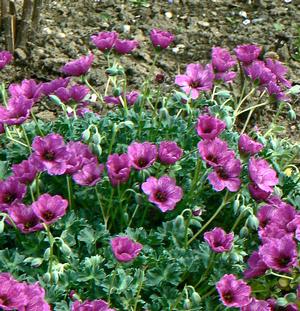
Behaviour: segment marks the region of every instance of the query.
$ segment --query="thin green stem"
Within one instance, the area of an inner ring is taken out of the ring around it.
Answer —
[[[218,215],[221,211],[229,202],[227,201],[228,195],[229,192],[227,191],[220,206],[212,216],[198,232],[188,241],[188,245],[192,243],[209,225]]]
[[[235,119],[238,114],[240,108],[245,101],[255,92],[256,88],[255,86],[254,88],[252,88],[248,94],[243,98],[242,98],[238,104],[238,105],[234,111],[233,116],[234,114]]]
[[[244,213],[249,209],[246,209],[242,211],[239,215],[232,227],[230,231],[230,232],[234,232],[235,229],[238,225],[240,221],[244,216]]]
[[[254,109],[260,107],[264,106],[270,103],[268,102],[270,101],[266,101],[266,102],[259,104],[257,104],[251,107],[249,107],[239,112],[237,115],[238,116],[248,111],[253,109],[254,107]]]
[[[106,215],[105,214],[104,208],[101,201],[101,197],[96,184],[95,189],[95,190],[98,201],[101,211],[105,227],[106,231],[107,229],[108,219]]]
[[[202,282],[206,280],[205,279],[209,273],[213,265],[215,257],[216,257],[216,253],[214,252],[213,252],[210,257],[209,260],[207,267],[204,273],[199,280],[194,286],[195,289],[197,289]]]
[[[135,300],[133,311],[136,311],[139,300],[140,294],[144,280],[144,270],[142,270],[141,281],[140,281],[137,293]]]
[[[118,267],[119,267],[119,263],[118,262],[113,272],[112,280],[111,280],[109,288],[108,303],[109,304],[110,304],[111,298],[111,296],[115,280]]]
[[[35,116],[33,112],[31,110],[31,115],[36,125],[39,132],[40,136],[45,136],[38,123],[38,121]]]
[[[50,283],[52,286],[52,277],[53,259],[53,251],[55,240],[52,235],[49,226],[47,224],[43,223],[45,229],[47,233],[48,238],[50,246],[49,260],[48,271],[50,275]]]
[[[138,204],[137,204],[133,213],[128,224],[128,226],[129,228],[134,218],[136,213],[137,213],[139,206]]]
[[[86,77],[84,76],[83,80],[86,85],[95,93],[99,100],[103,103],[103,99],[102,95],[98,92],[96,90],[88,81]]]
[[[26,143],[30,151],[30,153],[32,153],[31,146],[31,144],[27,135],[24,125],[22,123],[21,128],[25,138]]]
[[[293,280],[293,278],[288,276],[279,274],[274,272],[272,270],[268,273],[270,274],[278,277],[287,279],[292,280]]]
[[[71,211],[73,209],[73,205],[72,190],[72,183],[71,176],[67,175],[66,174],[67,185],[68,195],[69,207]]]

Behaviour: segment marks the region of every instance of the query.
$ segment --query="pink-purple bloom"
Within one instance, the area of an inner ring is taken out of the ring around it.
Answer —
[[[128,54],[130,53],[139,46],[139,44],[137,40],[123,40],[117,39],[115,42],[114,47],[113,47],[115,52],[119,54]]]
[[[224,163],[215,167],[213,172],[209,173],[208,178],[215,191],[221,191],[226,188],[232,192],[236,192],[240,188],[241,182],[239,178],[240,172],[241,174],[242,166],[240,160],[236,159],[230,154],[224,158]]]
[[[104,169],[104,165],[103,164],[99,164],[96,162],[92,162],[86,164],[78,171],[72,176],[74,181],[78,184],[82,186],[95,186],[102,178],[102,174]]]
[[[13,55],[8,51],[1,51],[0,54],[0,70],[1,70],[8,64],[12,61],[13,57]]]
[[[25,122],[28,118],[33,104],[33,100],[29,99],[22,95],[21,95],[17,97],[13,97],[9,99],[7,107],[0,107],[0,122],[4,124],[11,125],[19,125]]]
[[[181,87],[183,91],[193,99],[198,99],[200,91],[208,91],[212,89],[213,85],[214,75],[211,64],[209,64],[204,67],[200,64],[188,64],[184,75],[177,75],[175,79],[175,83]]]
[[[70,101],[71,100],[78,103],[79,102],[81,102],[89,92],[89,88],[83,85],[79,85],[77,84],[75,85],[74,85],[69,88],[62,87],[56,90],[54,94],[63,102],[66,103]]]
[[[161,163],[164,164],[168,165],[176,163],[181,157],[183,153],[183,150],[178,146],[176,142],[172,141],[162,141],[159,146],[158,154],[158,158]]]
[[[158,48],[165,49],[172,43],[175,38],[175,36],[169,32],[159,29],[155,28],[151,30],[150,34],[150,38],[152,43],[154,47]]]
[[[222,302],[225,306],[230,307],[241,307],[245,306],[249,304],[251,300],[250,296],[251,294],[251,287],[246,284],[243,280],[238,280],[235,275],[231,274],[225,274],[218,282],[216,285],[217,290],[220,296]]]
[[[145,194],[148,195],[148,200],[156,205],[162,212],[166,212],[174,209],[177,203],[181,200],[183,196],[183,192],[181,187],[176,186],[176,180],[171,178],[168,176],[163,176],[158,179],[154,177],[149,177],[142,185],[142,189]]]
[[[21,203],[14,203],[8,210],[8,212],[10,216],[19,230],[23,233],[27,234],[33,232],[43,230],[44,228],[40,220],[36,215],[33,210],[31,206],[27,206]]]
[[[242,134],[239,139],[238,143],[238,147],[241,154],[248,154],[253,155],[260,152],[263,149],[264,145],[251,139],[247,134]]]
[[[249,256],[248,263],[247,261],[249,267],[244,272],[244,277],[247,279],[254,278],[265,274],[265,273],[268,269],[268,267],[264,262],[261,257],[258,251],[254,251],[250,257]]]
[[[273,187],[278,184],[278,179],[276,173],[276,171],[272,169],[267,161],[263,159],[259,158],[251,157],[249,161],[248,170],[249,168],[249,174],[251,181],[255,183],[259,189],[260,189],[266,192],[273,192]]]
[[[254,81],[258,81],[259,85],[262,86],[266,86],[271,82],[276,82],[276,77],[269,68],[266,67],[264,62],[262,61],[256,60],[248,66],[244,68],[246,74]]]
[[[250,44],[245,44],[247,45],[241,45],[237,46],[234,50],[237,57],[239,61],[243,63],[245,65],[247,65],[256,60],[259,56],[261,52],[261,48],[259,46]]]
[[[23,96],[28,99],[32,99],[35,103],[36,102],[38,101],[41,95],[42,89],[42,83],[36,83],[36,81],[32,79],[28,80],[26,79],[21,82],[21,84],[12,84],[10,85],[8,90],[12,97],[16,97]]]
[[[0,209],[1,211],[5,211],[14,204],[16,203],[20,203],[25,196],[26,192],[26,186],[18,181],[17,179],[13,177],[9,177],[8,179],[1,181],[0,182]]]
[[[114,31],[110,32],[102,31],[104,32],[100,32],[96,35],[92,35],[91,38],[91,40],[94,44],[100,51],[105,52],[111,50],[115,43],[118,38],[119,34],[118,33]]]
[[[264,191],[258,187],[255,183],[250,183],[248,186],[248,188],[252,198],[257,201],[263,201],[267,199],[271,194],[271,192]]]
[[[259,254],[262,259],[267,266],[272,269],[282,272],[291,272],[291,268],[298,265],[297,254],[297,245],[291,236],[287,235],[282,237],[281,239],[270,239],[259,248]]]
[[[229,71],[232,67],[236,65],[236,61],[230,54],[228,50],[220,47],[214,47],[212,50],[212,66],[214,70],[215,74],[215,79],[218,80],[222,80],[225,82],[232,82],[236,76],[236,72],[232,71]]]
[[[65,173],[67,166],[66,162],[69,156],[66,151],[66,147],[64,142],[63,137],[58,134],[51,133],[44,137],[39,137],[39,136],[35,138],[32,144],[32,148],[34,152],[32,155],[33,162],[37,169],[41,171],[45,170],[51,175],[61,175]]]
[[[196,128],[197,134],[203,139],[213,139],[223,132],[226,127],[226,123],[221,120],[213,116],[209,115],[200,115],[198,118]]]
[[[51,311],[50,305],[49,305],[45,299],[45,290],[40,286],[38,282],[37,282],[33,284],[26,284],[25,292],[27,297],[28,297],[28,303],[23,307],[17,310],[20,311]]]
[[[68,205],[68,201],[64,199],[59,195],[56,195],[52,196],[46,193],[42,195],[34,202],[31,204],[32,209],[39,219],[46,224],[52,224],[57,221],[65,215]]]
[[[268,302],[263,300],[258,300],[254,298],[252,298],[250,303],[247,305],[241,308],[241,311],[270,311],[272,310]]]
[[[108,160],[106,164],[109,178],[113,186],[116,186],[122,183],[125,183],[129,179],[130,173],[131,168],[129,158],[127,154],[123,154],[119,155],[117,154],[113,154],[108,157]]]
[[[270,58],[265,59],[265,63],[266,67],[270,69],[272,73],[276,76],[277,81],[286,87],[289,88],[291,87],[291,82],[286,79],[286,77],[285,77],[288,71],[288,68],[281,63],[280,61],[274,60]]]
[[[128,150],[127,153],[131,164],[134,168],[138,170],[142,170],[147,168],[151,166],[156,160],[158,154],[156,145],[152,144],[148,142],[141,143],[133,142],[128,146]]]
[[[82,56],[78,59],[71,61],[67,63],[61,68],[62,72],[68,76],[81,76],[87,73],[91,66],[94,59],[94,56],[91,52],[89,55],[85,56],[84,55]]]
[[[210,248],[215,252],[219,253],[226,252],[230,251],[232,247],[234,238],[234,233],[228,233],[228,234],[221,228],[216,227],[212,230],[204,233],[204,237],[205,241],[209,244]]]
[[[110,241],[113,253],[117,260],[121,262],[129,262],[136,258],[139,254],[143,247],[140,243],[135,242],[129,238],[127,237],[115,237]]]
[[[53,94],[58,89],[62,87],[65,88],[67,87],[70,81],[70,78],[68,77],[66,78],[58,78],[49,82],[47,82],[43,83],[42,88],[42,93],[47,96]]]
[[[24,160],[18,164],[13,164],[12,167],[13,176],[20,182],[24,184],[28,184],[32,183],[35,178],[37,174],[37,170],[33,163],[32,158],[28,158],[30,159]]]
[[[72,305],[71,311],[115,311],[115,309],[110,309],[108,303],[102,300],[92,300],[94,301],[87,300],[83,302],[79,302],[77,299]]]

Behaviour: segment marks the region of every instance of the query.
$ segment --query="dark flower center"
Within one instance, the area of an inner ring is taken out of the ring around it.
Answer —
[[[49,211],[48,211],[44,213],[43,214],[43,218],[48,221],[52,220],[54,217],[54,216],[53,212]]]
[[[223,297],[225,301],[229,303],[233,301],[234,299],[234,297],[232,293],[230,292],[228,292],[224,294]]]
[[[218,168],[217,171],[218,176],[222,179],[228,179],[229,177],[228,173],[221,167],[222,168]]]
[[[148,161],[144,158],[139,158],[137,162],[140,168],[141,167],[145,167],[148,163]]]
[[[209,127],[205,127],[202,129],[203,133],[211,133],[212,131],[213,130]]]
[[[24,229],[26,229],[26,230],[31,228],[35,226],[35,222],[33,221],[29,221],[24,224]]]
[[[196,88],[200,86],[200,82],[198,81],[194,81],[189,85],[193,88]]]
[[[291,258],[287,257],[282,257],[278,259],[278,263],[280,267],[286,267],[290,262]]]
[[[207,161],[209,161],[215,163],[217,163],[218,159],[217,156],[213,155],[214,154],[210,154],[206,157]]]
[[[11,203],[16,199],[16,194],[12,193],[7,193],[5,197],[4,198],[4,203],[10,204]]]
[[[164,202],[167,201],[167,197],[166,193],[161,191],[157,191],[155,194],[155,199],[160,202]]]
[[[10,301],[8,297],[4,295],[5,296],[0,296],[0,304],[5,306],[6,304],[6,306],[10,304]]]
[[[55,159],[55,155],[54,152],[50,151],[47,151],[43,156],[44,159],[48,161],[53,161]]]

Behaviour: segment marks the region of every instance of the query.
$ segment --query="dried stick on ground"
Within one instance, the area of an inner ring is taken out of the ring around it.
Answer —
[[[29,34],[31,21],[31,18],[33,10],[33,0],[24,0],[23,5],[22,17],[20,22],[18,26],[17,39],[17,47],[25,49],[26,47],[27,42]]]

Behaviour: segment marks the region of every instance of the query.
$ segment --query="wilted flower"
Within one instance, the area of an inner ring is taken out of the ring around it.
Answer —
[[[42,225],[40,220],[36,215],[30,206],[27,206],[21,203],[14,203],[8,210],[8,212],[10,216],[16,225],[19,230],[24,233],[29,233],[42,230],[44,229],[43,225]]]
[[[251,287],[246,284],[243,280],[237,280],[236,276],[232,274],[225,274],[217,284],[216,287],[219,294],[222,302],[225,306],[230,307],[242,307],[247,305],[250,303]]]
[[[40,286],[38,282],[35,283],[26,285],[25,292],[28,299],[28,303],[23,307],[17,310],[20,311],[51,311],[50,305],[49,305],[45,299],[45,290]]]
[[[231,68],[236,65],[236,60],[234,60],[227,49],[219,47],[214,47],[212,50],[212,65],[214,70],[218,72],[225,72],[229,70]]]
[[[1,70],[8,64],[12,61],[13,57],[13,55],[8,51],[1,51],[0,54],[0,70]]]
[[[42,89],[42,83],[37,84],[35,80],[32,79],[28,80],[24,79],[21,83],[22,84],[12,84],[10,85],[8,90],[11,95],[11,96],[16,97],[23,96],[28,99],[32,99],[35,103],[36,102],[38,101],[41,95]]]
[[[33,162],[37,169],[41,171],[46,170],[51,175],[61,175],[65,173],[67,166],[66,161],[68,160],[69,156],[66,151],[66,147],[64,142],[63,137],[58,134],[51,133],[44,137],[39,137],[39,136],[35,138],[32,144],[32,148],[34,152],[32,155]]]
[[[270,311],[272,310],[267,301],[262,300],[258,300],[254,298],[252,298],[250,303],[248,305],[241,308],[241,311]]]
[[[269,268],[279,271],[284,272],[290,272],[292,267],[296,266],[298,264],[297,257],[297,246],[295,242],[291,236],[287,235],[279,239],[269,239],[266,243],[261,246],[259,250],[259,254],[262,259]]]
[[[290,99],[282,90],[282,89],[278,84],[273,81],[270,81],[267,85],[266,87],[268,92],[270,96],[273,96],[276,100],[287,101]]]
[[[82,303],[77,300],[72,305],[71,311],[115,311],[115,309],[111,309],[105,301],[101,300],[92,300],[94,301],[87,300]]]
[[[208,175],[208,179],[213,187],[215,191],[221,191],[226,188],[232,192],[238,191],[242,182],[239,178],[240,172],[241,174],[242,166],[240,160],[236,159],[230,154],[224,158],[224,163],[215,167],[213,172]]]
[[[255,250],[249,258],[248,261],[249,268],[244,271],[244,277],[247,279],[254,278],[266,274],[264,273],[268,270],[268,266],[265,264],[260,255],[259,252],[256,251]]]
[[[148,142],[141,143],[133,142],[128,147],[128,151],[127,153],[129,157],[130,162],[133,167],[138,170],[142,170],[147,168],[151,166],[155,161],[157,157],[157,148],[155,145]]]
[[[79,59],[71,61],[67,63],[61,68],[62,72],[69,76],[80,76],[86,74],[88,70],[89,70],[94,59],[94,56],[91,52],[89,55],[85,56],[84,55],[79,58]]]
[[[226,159],[230,156],[234,157],[234,153],[233,151],[228,149],[228,146],[226,142],[216,137],[217,138],[215,138],[211,140],[204,140],[199,142],[197,146],[202,159],[210,166],[216,167],[214,166],[222,165]]]
[[[165,80],[165,74],[163,73],[160,73],[156,74],[155,78],[155,82],[159,83],[159,84],[164,82]]]
[[[9,99],[7,107],[0,107],[0,122],[9,125],[19,125],[25,122],[27,118],[28,118],[33,104],[33,100],[29,99],[28,99],[24,96],[20,96],[16,97],[13,97]]]
[[[16,203],[20,203],[25,196],[26,192],[26,186],[18,181],[17,179],[13,177],[9,177],[8,179],[1,181],[0,182],[0,209],[1,211],[5,211],[11,206]]]
[[[137,101],[140,95],[141,94],[137,91],[132,91],[128,93],[126,93],[125,98],[126,96],[126,101],[128,105],[134,105]]]
[[[199,136],[204,139],[213,139],[223,132],[226,127],[226,123],[221,120],[210,115],[200,115],[197,121],[196,130]]]
[[[154,47],[158,48],[165,49],[172,43],[175,38],[174,35],[169,32],[154,28],[154,29],[151,30],[150,34],[150,38]]]
[[[66,88],[70,81],[70,78],[68,77],[66,78],[58,78],[49,82],[46,82],[42,84],[42,93],[47,96],[54,93],[57,89],[62,88],[60,87]]]
[[[142,185],[142,189],[144,193],[148,195],[148,200],[153,203],[157,205],[159,209],[163,212],[169,211],[174,209],[177,203],[182,199],[183,193],[182,188],[176,185],[176,181],[168,176],[163,176],[158,179],[154,177],[149,177]]]
[[[211,231],[205,232],[204,234],[204,238],[214,252],[220,253],[230,251],[232,247],[234,237],[234,233],[228,233],[228,234],[221,228],[215,228]]]
[[[248,65],[249,64],[258,58],[261,52],[261,48],[260,47],[256,45],[247,44],[245,45],[241,45],[237,46],[234,50],[239,61],[243,63],[244,65]]]
[[[143,247],[140,243],[135,242],[129,238],[127,237],[115,237],[110,241],[113,253],[117,260],[121,262],[127,262],[131,261],[136,258],[139,254]]]
[[[93,35],[91,36],[91,40],[100,51],[105,52],[111,49],[114,45],[119,35],[118,33],[113,31],[111,32],[106,32],[104,31],[97,34],[98,35]]]
[[[285,76],[287,74],[288,70],[289,69],[280,62],[281,61],[274,60],[270,58],[267,58],[265,61],[266,67],[270,69],[273,74],[275,74],[276,78],[279,83],[281,83],[288,88],[292,87],[291,86],[291,82],[288,81]]]
[[[139,45],[138,41],[134,40],[121,40],[117,39],[115,42],[114,49],[118,54],[126,54],[130,53],[139,46]]]
[[[239,139],[238,144],[238,146],[240,153],[244,154],[248,154],[253,155],[259,152],[263,149],[264,145],[260,143],[253,140],[246,134],[242,134]]]
[[[189,64],[186,69],[186,73],[183,75],[177,75],[175,79],[175,83],[181,87],[183,91],[193,99],[198,99],[200,91],[207,91],[211,90],[213,85],[214,75],[212,68],[212,65],[209,64],[204,67],[200,64]]]
[[[20,182],[24,184],[28,184],[32,182],[35,178],[37,173],[37,170],[32,161],[32,158],[27,159],[29,160],[23,160],[21,163],[17,164],[13,164],[12,167],[13,176]]]
[[[103,98],[105,103],[109,104],[120,105],[122,104],[119,96],[104,96],[104,98]]]
[[[162,141],[159,146],[158,154],[158,158],[161,163],[168,165],[176,163],[181,157],[183,153],[183,150],[178,146],[176,142],[172,141]]]
[[[273,190],[273,187],[278,184],[278,179],[276,175],[276,171],[272,169],[267,161],[263,159],[252,157],[251,157],[249,161],[249,163],[248,167],[250,179],[256,184],[258,188],[266,192],[270,192],[270,194]]]
[[[52,196],[46,193],[40,196],[37,201],[33,202],[31,206],[35,214],[46,224],[51,224],[55,222],[64,216],[66,212],[68,205],[68,201],[64,199],[60,196],[58,195]]]
[[[4,310],[21,310],[21,308],[25,306],[28,302],[28,298],[26,294],[26,287],[24,283],[20,283],[15,280],[9,273],[0,273],[0,308]]]
[[[123,154],[119,155],[117,154],[113,154],[108,157],[107,165],[106,163],[109,178],[113,186],[115,186],[121,183],[125,183],[129,178],[130,172],[130,163],[129,158],[127,154]]]
[[[99,164],[95,162],[90,162],[92,163],[85,164],[79,171],[74,174],[73,175],[73,180],[78,184],[82,186],[95,186],[102,178],[102,174],[104,169],[104,165],[103,164]]]

